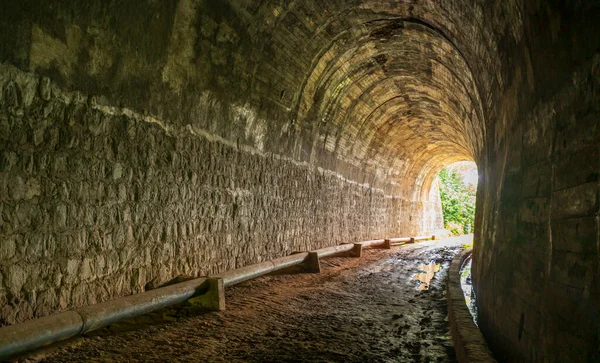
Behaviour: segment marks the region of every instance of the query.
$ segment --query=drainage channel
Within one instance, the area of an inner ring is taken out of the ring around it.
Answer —
[[[472,265],[472,256],[469,256],[465,261],[462,266],[460,272],[460,282],[466,304],[471,314],[476,325],[478,325],[477,316],[476,295],[472,283],[471,269]]]
[[[446,296],[448,303],[448,319],[456,353],[456,357],[459,363],[468,362],[496,362],[488,347],[486,342],[481,332],[475,322],[477,316],[476,311],[471,308],[475,306],[475,300],[472,294],[473,289],[470,280],[471,265],[470,261],[472,250],[468,249],[462,252],[454,258],[450,267]]]

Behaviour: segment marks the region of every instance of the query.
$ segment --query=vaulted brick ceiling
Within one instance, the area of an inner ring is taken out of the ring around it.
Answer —
[[[340,1],[336,3],[310,2],[294,3],[277,11],[267,46],[269,56],[258,68],[258,72],[271,75],[271,85],[280,85],[282,92],[271,97],[297,113],[291,126],[297,157],[319,162],[326,154],[333,154],[339,169],[340,163],[362,170],[370,169],[384,180],[400,176],[416,187],[412,192],[421,191],[421,185],[428,186],[442,167],[458,160],[477,160],[483,147],[485,128],[482,100],[489,91],[488,70],[494,70],[496,59],[490,56],[495,43],[481,44],[481,37],[488,33],[490,24],[484,24],[480,8],[463,4],[459,1],[392,2],[387,1]],[[499,30],[510,31],[511,24],[504,22]]]

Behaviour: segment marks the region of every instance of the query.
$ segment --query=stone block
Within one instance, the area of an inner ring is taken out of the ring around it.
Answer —
[[[192,298],[187,301],[192,305],[205,308],[209,310],[217,311],[221,311],[225,310],[225,297],[224,292],[223,279],[219,278],[208,278],[206,282],[207,286],[207,291],[203,294]]]
[[[553,194],[552,207],[552,218],[555,219],[592,216],[598,212],[598,194],[599,188],[598,183],[587,183],[578,186],[554,192]]]
[[[390,239],[385,239],[384,241],[383,248],[386,249],[391,249],[392,247]]]
[[[19,294],[22,288],[25,284],[27,280],[29,271],[25,270],[20,264],[16,264],[8,267],[7,271],[6,280],[6,284],[9,290],[14,294]]]
[[[321,271],[320,262],[319,257],[317,252],[309,252],[308,258],[307,259],[304,263],[304,267],[306,272],[315,273],[320,273]]]
[[[572,218],[566,219],[554,220],[551,222],[552,238],[552,246],[555,251],[560,251],[587,254],[593,254],[597,253],[597,249],[598,223],[596,217],[590,217]]]
[[[359,243],[355,243],[354,242],[353,247],[349,254],[350,254],[351,257],[359,258],[363,256],[362,255],[363,245]]]
[[[3,261],[7,261],[11,259],[15,254],[16,250],[16,246],[14,237],[11,236],[6,238],[0,242],[0,260]]]
[[[598,182],[600,177],[600,151],[599,146],[595,145],[582,148],[565,155],[557,162],[554,172],[554,191],[575,187],[587,183],[591,183]]]
[[[552,164],[548,161],[544,162],[535,164],[530,166],[523,170],[523,174],[515,178],[517,182],[517,187],[521,187],[520,198],[530,198],[547,197],[551,194],[552,172]]]
[[[552,254],[552,263],[550,275],[550,279],[555,282],[581,290],[587,289],[589,292],[598,264],[598,258],[596,254],[592,254],[582,255],[577,253],[565,252],[559,252],[557,251]]]
[[[14,200],[19,200],[24,198],[26,194],[27,189],[26,184],[23,178],[19,175],[15,175],[8,180],[8,186],[9,196]]]
[[[546,222],[550,217],[550,211],[551,203],[550,198],[544,197],[539,198],[535,198],[523,200],[520,204],[518,214],[519,212],[519,220],[526,223],[537,224]]]

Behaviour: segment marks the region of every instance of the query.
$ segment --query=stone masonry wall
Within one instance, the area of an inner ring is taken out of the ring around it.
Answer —
[[[485,180],[478,193],[474,265],[479,325],[498,360],[514,362],[600,362],[600,62],[598,25],[596,21],[600,8],[598,3],[586,2],[566,4],[551,1],[544,3],[524,2],[523,13],[527,15],[522,40],[512,52],[507,48],[504,52],[515,66],[503,72],[504,86],[501,97],[489,96],[495,106],[491,115],[495,123],[488,134],[488,156],[485,164],[481,166]]]
[[[286,255],[296,250],[306,250],[352,241],[420,232],[409,224],[411,210],[418,207],[398,198],[389,197],[379,190],[347,180],[334,173],[269,154],[262,153],[198,133],[190,128],[175,130],[156,120],[126,110],[97,105],[93,97],[63,92],[46,78],[40,78],[3,64],[0,68],[0,239],[0,325],[10,324],[69,308],[91,304],[144,290],[145,284],[163,282],[178,275],[207,275]]]
[[[526,118],[529,122],[514,124],[506,138],[522,141],[514,144],[505,159],[496,159],[495,171],[488,174],[494,183],[499,183],[499,193],[490,193],[482,196],[483,213],[494,211],[495,219],[483,224],[478,253],[478,303],[481,309],[479,316],[480,325],[499,359],[514,362],[525,356],[528,361],[598,361],[600,357],[600,226],[599,212],[600,132],[598,99],[600,87],[600,54],[592,62],[588,62],[561,91],[546,102],[540,103]]]

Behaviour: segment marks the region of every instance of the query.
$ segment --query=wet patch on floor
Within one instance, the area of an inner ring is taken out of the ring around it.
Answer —
[[[422,271],[414,275],[414,279],[419,281],[417,286],[417,290],[420,291],[429,290],[429,288],[431,281],[434,277],[435,273],[439,272],[441,268],[441,264],[433,262],[428,263],[430,264],[422,264],[418,266],[418,270]]]

